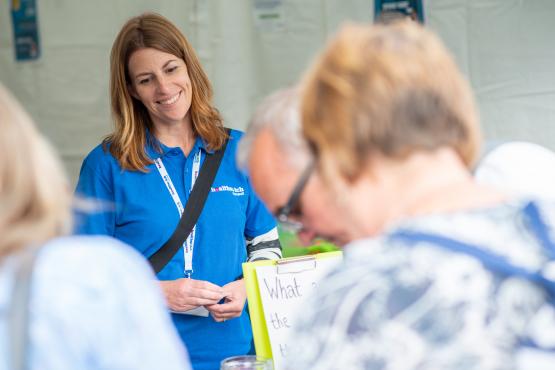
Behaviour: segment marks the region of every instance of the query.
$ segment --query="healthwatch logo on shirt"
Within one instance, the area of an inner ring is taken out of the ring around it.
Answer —
[[[235,196],[243,196],[244,194],[244,188],[242,187],[235,187],[224,185],[220,185],[222,186],[215,187],[211,187],[211,192],[230,192]]]

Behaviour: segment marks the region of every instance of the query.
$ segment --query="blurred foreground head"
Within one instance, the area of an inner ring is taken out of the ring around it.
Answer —
[[[470,171],[480,149],[481,136],[471,90],[447,50],[435,35],[414,22],[402,21],[385,25],[348,25],[343,27],[324,49],[306,74],[301,84],[301,118],[304,135],[316,161],[316,171],[336,204],[334,212],[338,219],[348,220],[351,240],[380,233],[401,219],[431,213],[454,211],[459,209],[486,205],[493,202],[493,196],[482,194],[474,185]]]
[[[318,166],[327,180],[337,175],[348,181],[354,181],[368,166],[374,158],[402,160],[418,151],[430,152],[443,147],[452,148],[467,167],[471,166],[475,160],[479,149],[480,135],[473,98],[469,87],[446,49],[435,35],[413,22],[399,22],[387,25],[347,25],[332,39],[305,77],[301,110],[304,133],[318,160]]]
[[[33,244],[40,244],[54,237],[67,233],[70,229],[70,212],[71,196],[66,178],[59,160],[50,146],[37,130],[31,119],[18,102],[0,84],[0,159],[0,229],[0,258],[20,248]]]

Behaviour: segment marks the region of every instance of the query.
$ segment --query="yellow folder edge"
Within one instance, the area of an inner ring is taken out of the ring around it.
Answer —
[[[268,358],[273,358],[263,309],[256,272],[256,267],[263,266],[277,265],[277,260],[261,260],[253,262],[246,262],[242,264],[243,274],[247,295],[249,312],[252,328],[256,354]],[[296,261],[304,261],[307,257],[311,257],[318,259],[338,257],[342,255],[342,251],[333,251],[306,256],[286,258],[279,260],[293,263]]]

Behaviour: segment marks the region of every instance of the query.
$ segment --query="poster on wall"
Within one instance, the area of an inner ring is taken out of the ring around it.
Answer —
[[[264,32],[282,31],[285,29],[283,0],[254,0],[252,4],[252,12],[254,19],[254,23],[258,30]]]
[[[374,12],[374,22],[386,23],[396,19],[405,18],[409,18],[424,24],[424,14],[422,0],[374,0],[375,7]]]
[[[16,61],[27,61],[39,59],[40,54],[39,31],[38,26],[36,0],[10,0],[14,42]]]

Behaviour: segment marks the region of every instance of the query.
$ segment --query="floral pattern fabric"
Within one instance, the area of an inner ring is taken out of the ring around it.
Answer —
[[[485,248],[506,258],[514,264],[532,269],[544,268],[548,260],[521,212],[523,201],[515,201],[492,208],[416,218],[399,223],[382,237],[357,241],[346,247],[344,264],[326,277],[303,313],[301,324],[294,335],[296,352],[290,356],[287,368],[291,370],[307,369],[420,370],[434,370],[555,369],[555,354],[526,346],[531,340],[545,348],[555,348],[555,308],[548,303],[545,290],[529,281],[513,277],[505,278],[487,269],[474,257],[453,252],[428,243],[410,246],[399,241],[393,242],[386,236],[399,228],[442,235]],[[541,204],[541,211],[548,225],[555,225],[555,205]]]

